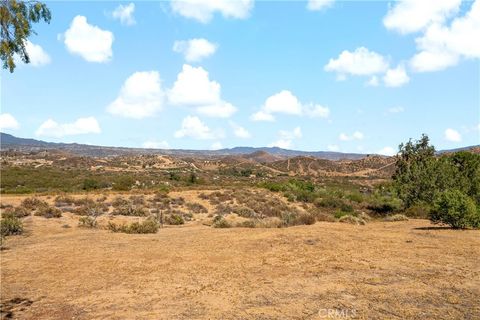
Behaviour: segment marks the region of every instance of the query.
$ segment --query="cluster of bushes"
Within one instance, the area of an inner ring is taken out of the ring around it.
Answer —
[[[160,227],[160,225],[155,219],[149,218],[142,222],[134,222],[130,224],[116,224],[112,222],[109,222],[107,227],[110,231],[130,234],[147,234],[156,233]]]
[[[13,212],[4,212],[0,221],[0,242],[4,243],[3,242],[3,239],[8,236],[13,235],[18,235],[23,233],[23,224],[20,218],[16,216]]]
[[[434,147],[430,145],[428,137],[424,134],[419,141],[411,141],[400,145],[396,163],[396,171],[393,177],[393,186],[398,196],[403,202],[407,212],[416,212],[427,211],[431,222],[447,224],[454,228],[480,228],[480,155],[464,151],[436,156]]]

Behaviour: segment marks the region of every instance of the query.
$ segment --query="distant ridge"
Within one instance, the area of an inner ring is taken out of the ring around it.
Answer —
[[[154,149],[98,146],[73,143],[56,143],[33,139],[16,137],[10,134],[0,132],[0,148],[2,151],[10,149],[25,151],[36,151],[46,149],[66,151],[81,156],[92,156],[99,157],[138,154],[156,154],[182,156],[201,156],[205,157],[220,156],[248,155],[253,158],[265,158],[266,162],[272,160],[276,157],[289,158],[301,156],[332,160],[355,160],[365,158],[368,154],[332,152],[326,151],[304,151],[284,149],[276,147],[238,147],[215,150],[194,150],[172,149]],[[472,146],[454,150],[459,150],[478,149],[480,146]],[[452,150],[444,150],[438,153],[454,151]]]

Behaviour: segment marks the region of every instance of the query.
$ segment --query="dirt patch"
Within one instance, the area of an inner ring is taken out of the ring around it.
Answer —
[[[7,250],[1,251],[1,268],[2,316],[6,318],[9,311],[17,319],[64,318],[148,319],[319,319],[331,312],[343,312],[352,318],[377,319],[395,319],[414,318],[431,319],[480,318],[478,299],[480,295],[480,239],[478,231],[458,231],[447,229],[422,229],[430,226],[429,221],[375,222],[364,226],[319,222],[312,226],[301,226],[282,229],[214,229],[200,225],[161,229],[157,234],[147,235],[114,234],[104,230],[90,230],[78,228],[61,228],[65,224],[76,225],[75,217],[67,215],[59,221],[30,216],[26,222],[27,235],[8,237]]]

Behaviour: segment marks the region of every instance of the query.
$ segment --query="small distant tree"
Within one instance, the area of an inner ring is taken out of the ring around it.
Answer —
[[[197,183],[198,179],[197,175],[193,172],[191,172],[188,178],[188,183],[193,184]]]
[[[26,42],[32,33],[36,34],[32,27],[32,23],[37,23],[42,20],[50,24],[51,13],[46,4],[36,1],[2,0],[0,6],[0,22],[1,28],[0,57],[3,62],[3,68],[13,72],[16,66],[14,57],[16,53],[24,63],[30,63],[30,58],[26,50]]]

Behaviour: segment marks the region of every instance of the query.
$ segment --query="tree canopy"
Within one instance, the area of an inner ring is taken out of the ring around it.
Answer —
[[[1,30],[0,57],[3,62],[3,68],[13,72],[16,66],[15,61],[15,54],[25,63],[30,63],[30,58],[26,49],[26,40],[35,32],[32,27],[32,23],[37,23],[42,20],[49,23],[51,19],[51,13],[46,4],[37,1],[1,0],[0,13],[0,20]]]

